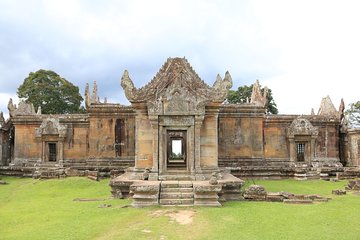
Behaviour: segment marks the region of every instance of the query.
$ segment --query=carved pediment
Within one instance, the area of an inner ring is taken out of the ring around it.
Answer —
[[[36,114],[34,107],[32,103],[26,103],[25,101],[21,101],[18,106],[17,108],[15,104],[14,105],[12,100],[11,97],[8,103],[8,108],[10,117],[13,117],[19,115],[32,115]]]
[[[255,83],[253,86],[250,103],[255,104],[255,105],[265,107],[265,106],[267,102],[267,95],[268,91],[267,87],[264,88],[264,92],[262,93],[260,84],[258,80],[257,79]]]
[[[59,123],[59,119],[53,118],[49,118],[44,120],[43,121],[39,128],[36,128],[36,137],[38,137],[40,138],[45,135],[56,135],[60,138],[65,138],[66,136],[67,130],[67,126]]]
[[[205,105],[210,102],[222,102],[226,98],[228,90],[232,87],[232,80],[230,74],[226,72],[224,80],[218,75],[213,87],[208,86],[196,73],[185,58],[169,58],[156,75],[147,85],[139,89],[135,88],[133,83],[127,71],[124,72],[121,81],[121,86],[123,87],[126,96],[130,102],[147,102],[149,113],[154,114],[196,113],[205,111]]]
[[[317,136],[318,134],[318,128],[314,127],[310,122],[310,121],[304,118],[298,118],[294,120],[288,128],[287,131],[287,136],[289,137],[293,137],[296,135],[302,135]]]

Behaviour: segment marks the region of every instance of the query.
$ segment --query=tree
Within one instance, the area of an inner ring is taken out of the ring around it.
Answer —
[[[245,85],[238,88],[239,89],[235,91],[233,90],[229,90],[228,94],[227,99],[229,103],[245,103],[248,99],[250,100],[252,92],[253,87],[253,83],[252,85],[248,86]],[[268,113],[274,114],[278,114],[278,111],[277,106],[273,98],[271,89],[268,89],[267,99],[266,108]],[[261,88],[261,91],[264,92],[264,88]]]
[[[19,87],[17,93],[17,94],[20,99],[24,99],[27,103],[32,103],[36,110],[40,105],[43,114],[55,114],[78,113],[83,111],[80,105],[83,99],[79,92],[79,88],[60,76],[56,73],[52,71],[48,70],[43,70],[41,69],[34,73],[32,71],[29,75]]]
[[[348,110],[346,110],[345,114],[347,118],[348,123],[350,128],[359,128],[360,126],[360,101],[355,102],[357,103],[351,103]]]

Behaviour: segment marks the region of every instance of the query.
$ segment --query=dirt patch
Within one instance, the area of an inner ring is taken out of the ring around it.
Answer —
[[[176,222],[179,224],[184,225],[191,224],[193,220],[193,216],[195,215],[195,211],[191,210],[158,210],[150,214],[152,215],[150,216],[155,217],[166,216],[170,218],[170,221],[175,222]]]

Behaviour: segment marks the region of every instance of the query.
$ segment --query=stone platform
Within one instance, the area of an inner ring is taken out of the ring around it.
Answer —
[[[138,180],[130,180],[129,175],[126,173],[111,180],[110,184],[114,198],[133,198],[132,206],[137,207],[142,207],[158,205],[167,206],[221,206],[221,202],[236,200],[241,200],[242,198],[240,190],[244,183],[245,182],[229,174],[224,174],[221,179],[218,180],[216,184],[212,184],[208,181],[192,181],[176,180],[166,181],[162,180],[158,181]]]

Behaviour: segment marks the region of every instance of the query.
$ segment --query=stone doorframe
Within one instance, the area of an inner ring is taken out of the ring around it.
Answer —
[[[39,128],[36,128],[35,131],[36,138],[42,143],[41,157],[41,161],[44,162],[48,159],[47,155],[48,149],[48,143],[56,143],[56,159],[57,157],[56,162],[62,163],[64,156],[63,158],[64,146],[64,141],[66,137],[67,131],[67,126],[59,123],[59,119],[55,118],[49,118],[43,120]]]
[[[151,171],[153,174],[160,175],[166,174],[167,170],[166,166],[167,138],[167,131],[175,131],[177,130],[186,131],[186,139],[187,165],[186,169],[187,173],[194,176],[197,172],[201,172],[200,161],[200,130],[205,116],[197,115],[159,115],[157,116],[149,116],[153,132],[153,145],[154,149],[153,156],[153,167]],[[150,178],[157,178],[157,176],[153,176]]]
[[[287,136],[289,143],[289,151],[290,161],[297,161],[297,143],[305,143],[304,159],[304,163],[309,163],[313,161],[315,157],[315,145],[316,139],[318,135],[318,128],[314,127],[310,122],[310,121],[302,117],[298,117],[300,118],[295,119],[287,129]]]

